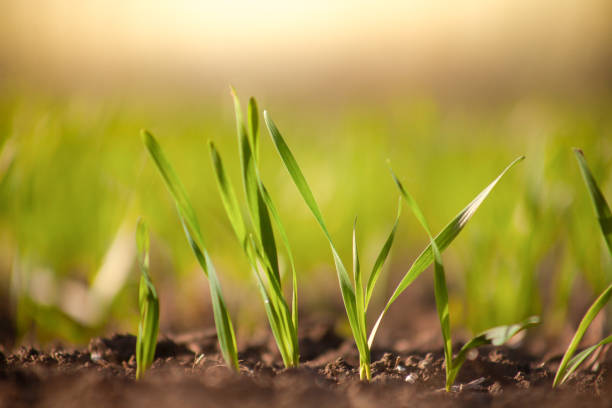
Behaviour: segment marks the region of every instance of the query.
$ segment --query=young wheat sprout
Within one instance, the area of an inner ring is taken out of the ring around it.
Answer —
[[[141,272],[138,301],[140,313],[140,321],[139,321],[135,355],[137,364],[136,379],[140,379],[151,365],[154,359],[157,342],[157,338],[159,327],[159,302],[156,290],[152,282],[149,272],[149,235],[147,226],[143,220],[139,219],[137,226],[136,238],[138,253],[138,262]]]
[[[508,326],[492,329],[476,337],[465,346],[457,357],[456,362],[452,366],[452,351],[450,347],[450,333],[448,313],[448,303],[443,269],[440,254],[454,240],[503,176],[517,163],[525,157],[517,158],[442,230],[435,238],[431,237],[430,243],[414,262],[404,276],[387,302],[371,330],[367,336],[366,313],[381,268],[388,255],[396,230],[397,220],[379,254],[364,292],[354,227],[353,236],[353,279],[351,280],[334,244],[312,192],[293,154],[268,113],[264,111],[264,118],[273,142],[281,159],[299,192],[321,228],[329,244],[334,261],[342,297],[351,329],[360,357],[360,379],[371,380],[370,361],[370,350],[381,321],[389,308],[404,290],[435,260],[436,299],[441,321],[445,343],[445,356],[447,360],[447,388],[449,388],[465,357],[465,352],[471,348],[487,343],[498,344],[501,340],[505,341],[507,334],[513,334],[536,322],[536,318],[532,318],[518,325]],[[413,212],[421,214],[413,200],[409,200]],[[404,189],[400,188],[403,198],[408,199]],[[419,219],[425,228],[424,217],[419,214]],[[394,177],[399,187],[399,181]]]

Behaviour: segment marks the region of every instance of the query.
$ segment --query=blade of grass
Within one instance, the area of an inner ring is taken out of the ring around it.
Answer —
[[[224,207],[238,239],[241,243],[256,279],[273,334],[284,362],[288,366],[293,366],[297,364],[296,355],[297,335],[293,336],[294,329],[284,321],[288,319],[288,312],[283,312],[288,308],[283,298],[281,289],[277,280],[273,278],[269,280],[271,293],[267,288],[260,274],[257,259],[260,259],[262,263],[261,268],[270,272],[271,268],[267,263],[266,257],[260,250],[252,234],[244,235],[246,227],[240,212],[234,191],[225,172],[222,159],[213,142],[209,142],[209,147],[218,186]],[[296,337],[295,342],[291,337]]]
[[[426,232],[430,240],[430,244],[434,257],[434,292],[437,310],[442,333],[445,358],[446,378],[447,378],[446,389],[449,390],[451,384],[447,383],[453,368],[452,351],[452,342],[450,330],[450,321],[448,301],[448,294],[446,285],[444,268],[440,251],[422,212],[415,200],[405,189],[393,171],[390,166],[391,174],[402,196]]]
[[[214,318],[221,351],[228,366],[237,371],[239,367],[238,363],[236,341],[233,327],[230,316],[224,301],[220,284],[213,264],[204,245],[201,231],[195,213],[182,184],[153,135],[144,129],[142,135],[144,143],[155,163],[175,203],[179,217],[188,241],[196,257],[208,279]]]
[[[393,243],[399,220],[401,213],[401,196],[398,201],[398,206],[397,215],[392,229],[378,255],[375,262],[369,277],[366,289],[365,310],[367,311],[375,286],[383,266],[387,258]]]
[[[255,155],[255,161],[258,162],[259,158],[259,136],[258,132],[259,120],[259,115],[256,101],[252,96],[249,100],[247,118],[249,126],[249,134],[251,147]]]
[[[258,163],[259,159],[259,114],[256,100],[251,96],[248,106],[248,122],[250,147],[253,153],[255,174],[257,180],[259,197],[264,203],[269,213],[264,215],[267,217],[272,216],[272,219],[280,236],[288,256],[292,277],[292,301],[291,312],[293,327],[294,349],[298,354],[297,338],[298,316],[298,306],[297,275],[294,260],[288,238],[277,210],[260,176]],[[296,353],[295,359],[297,364],[299,357]],[[271,242],[275,245],[275,241]]]
[[[512,162],[483,190],[435,237],[435,242],[440,251],[445,250],[461,231],[500,180],[511,168],[524,159],[524,155],[516,159]],[[434,259],[434,255],[432,251],[432,246],[430,243],[412,264],[397,286],[378,318],[369,336],[368,343],[371,347],[376,334],[382,320],[389,308],[404,290],[431,264]]]
[[[360,265],[356,236],[356,217],[355,219],[353,229],[353,244],[352,248],[353,256],[353,276],[355,291],[355,296],[356,302],[355,307],[357,315],[360,332],[364,334],[367,333],[365,307],[365,298],[363,287],[363,283]],[[363,359],[360,358],[360,378],[370,378],[371,376],[369,364],[370,362],[369,354],[365,354]]]
[[[585,360],[596,350],[601,347],[607,344],[612,343],[612,334],[602,340],[598,343],[592,346],[591,346],[577,354],[570,360],[567,366],[565,374],[560,382],[561,384],[565,382],[578,367]]]
[[[590,348],[584,351],[577,356],[572,358],[584,335],[590,325],[599,312],[608,302],[612,294],[612,283],[599,296],[587,311],[573,337],[565,353],[555,376],[553,383],[553,387],[563,383],[579,365],[593,351],[598,347],[592,346],[594,348],[587,352]],[[593,203],[600,227],[609,251],[612,256],[612,214],[606,201],[586,162],[583,152],[579,149],[573,149],[586,186]]]
[[[590,325],[597,315],[610,299],[612,295],[612,284],[610,284],[595,301],[588,310],[579,325],[565,353],[557,371],[553,383],[553,387],[563,383],[568,378],[571,373],[566,374],[569,365],[572,369],[573,372],[576,369],[578,364],[572,365],[570,362],[584,335]]]
[[[285,362],[291,366],[296,366],[298,362],[298,356],[297,331],[293,323],[294,313],[290,313],[283,295],[278,264],[278,254],[269,209],[273,205],[260,177],[257,161],[258,153],[258,131],[257,106],[254,99],[250,98],[248,111],[249,121],[249,135],[245,134],[242,120],[240,103],[236,93],[232,90],[237,123],[239,123],[238,142],[241,158],[242,171],[249,212],[255,228],[256,237],[262,248],[264,269],[267,273],[267,277],[272,289],[271,300],[276,311],[282,316],[280,320],[283,340],[294,352],[287,356]],[[276,224],[280,224],[280,218],[278,218]],[[297,303],[293,304],[297,307]]]
[[[574,152],[576,157],[586,186],[593,203],[596,214],[599,224],[610,254],[612,255],[612,213],[606,200],[592,174],[585,160],[583,152],[579,149],[574,148]]]
[[[261,244],[268,263],[272,268],[273,275],[272,278],[280,281],[280,275],[278,267],[278,258],[274,236],[272,227],[268,212],[259,188],[255,154],[243,121],[240,102],[234,89],[232,87],[232,95],[234,103],[237,127],[238,144],[240,155],[243,181],[250,217],[254,227],[257,240]]]
[[[503,345],[505,343],[516,334],[531,327],[538,325],[541,322],[538,316],[532,316],[519,323],[505,326],[500,326],[489,329],[474,337],[462,347],[457,355],[453,360],[452,367],[449,378],[447,380],[447,387],[452,386],[460,369],[466,358],[468,351],[483,345],[491,344],[497,346]]]
[[[297,274],[294,259],[286,232],[281,221],[279,214],[265,186],[260,182],[259,184],[261,193],[264,201],[270,213],[278,231],[288,256],[292,277],[292,299],[291,316],[294,332],[293,338],[294,342],[294,348],[297,354],[298,352],[297,338],[298,318],[298,302],[297,279]],[[299,360],[299,354],[294,357],[298,360]]]
[[[250,219],[255,233],[249,235],[248,241],[244,240],[248,226],[244,223],[234,191],[225,172],[220,155],[211,141],[209,145],[217,182],[224,206],[234,230],[245,251],[253,272],[256,276],[258,285],[273,334],[286,367],[293,367],[299,365],[299,350],[297,336],[297,286],[294,262],[287,237],[275,207],[260,178],[256,158],[258,153],[253,149],[257,142],[257,109],[255,100],[251,98],[249,105],[249,132],[247,133],[242,119],[240,104],[234,90],[232,88],[238,133],[238,143],[241,160],[241,166]],[[272,228],[272,221],[276,225],[289,257],[292,271],[293,283],[292,307],[290,311],[283,294],[278,266],[276,245]],[[265,274],[265,280],[261,277],[260,270]]]
[[[247,243],[246,228],[231,181],[229,179],[224,169],[222,160],[213,142],[209,140],[209,148],[213,165],[213,169],[216,176],[217,185],[220,191],[223,205],[230,221],[232,227],[243,249],[246,249]]]
[[[357,315],[355,293],[353,289],[352,284],[345,267],[334,245],[321,213],[315,200],[311,190],[298,164],[282,136],[266,111],[264,111],[264,119],[273,142],[288,172],[302,197],[314,216],[328,241],[333,256],[340,287],[342,296],[350,326],[360,355],[365,357],[369,352],[369,348],[364,333],[360,331],[359,319]]]
[[[157,342],[157,337],[159,329],[159,303],[158,296],[149,274],[149,236],[147,226],[141,218],[138,222],[136,237],[138,252],[138,262],[141,272],[141,276],[139,290],[139,304],[140,318],[136,346],[136,360],[137,364],[136,379],[141,379],[152,363],[154,359]]]

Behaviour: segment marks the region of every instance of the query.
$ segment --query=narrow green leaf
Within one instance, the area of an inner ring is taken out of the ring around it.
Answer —
[[[387,258],[393,243],[401,212],[401,196],[398,202],[398,206],[397,215],[392,229],[377,257],[369,277],[366,290],[365,309],[367,311],[375,286],[383,266]]]
[[[258,131],[259,121],[258,123],[259,115],[256,101],[252,96],[249,100],[248,109],[248,114],[249,131],[250,143],[255,156],[256,163],[259,159],[259,136]]]
[[[238,141],[241,163],[243,181],[250,217],[254,227],[257,242],[261,244],[266,258],[266,262],[272,269],[273,274],[270,278],[280,282],[280,274],[278,266],[278,258],[273,231],[268,211],[259,188],[259,179],[255,155],[252,142],[250,141],[243,122],[240,102],[234,90],[232,92],[236,116]]]
[[[225,173],[219,153],[211,142],[211,152],[219,189],[225,207],[236,234],[244,249],[256,279],[268,318],[269,324],[286,367],[293,367],[299,365],[299,349],[297,337],[297,281],[293,257],[285,231],[272,201],[260,178],[257,162],[258,130],[256,101],[252,98],[249,103],[249,130],[247,134],[242,120],[240,104],[236,94],[232,89],[236,116],[239,149],[244,188],[254,233],[246,237],[248,228],[241,216],[236,197]],[[287,250],[291,266],[293,281],[293,294],[291,312],[282,291],[278,265],[276,244],[272,228],[272,221],[275,223]],[[260,273],[265,272],[265,280]]]
[[[515,165],[524,159],[523,155],[509,164],[495,180],[494,180],[482,191],[435,237],[435,241],[440,251],[444,251],[448,246],[457,236],[465,226],[502,177]],[[368,342],[371,346],[374,338],[382,319],[390,307],[403,291],[431,264],[434,259],[431,243],[424,250],[413,263],[396,288],[378,318],[370,334]]]
[[[291,315],[294,331],[293,335],[296,353],[298,349],[297,344],[298,312],[298,301],[297,280],[297,276],[293,254],[290,245],[285,229],[281,221],[280,216],[266,188],[260,180],[259,186],[261,194],[275,224],[288,256],[292,277],[292,300]]]
[[[434,294],[443,338],[443,342],[446,366],[446,379],[447,377],[446,389],[449,390],[452,383],[448,382],[453,367],[452,354],[452,342],[450,330],[450,320],[448,300],[448,295],[445,278],[445,274],[441,254],[439,249],[423,214],[420,208],[414,199],[405,189],[391,168],[390,169],[391,175],[400,191],[401,195],[407,203],[415,216],[419,221],[426,232],[430,240],[430,244],[434,257]]]
[[[553,388],[564,382],[569,375],[565,375],[571,360],[589,326],[603,307],[608,303],[612,295],[612,284],[610,284],[595,301],[588,310],[579,325],[564,355],[556,374],[553,384]],[[576,369],[577,365],[573,367],[572,371]]]
[[[230,316],[224,301],[220,284],[213,264],[204,245],[201,231],[193,208],[183,186],[155,138],[147,131],[143,129],[142,134],[144,142],[176,204],[178,215],[189,243],[196,257],[208,279],[214,318],[220,347],[225,360],[229,367],[237,371],[239,367],[238,363],[236,341],[233,327]]]
[[[462,365],[465,361],[468,351],[479,346],[490,344],[497,346],[503,345],[515,335],[522,331],[539,324],[541,320],[536,316],[532,316],[519,323],[511,325],[495,327],[487,330],[474,337],[462,347],[457,355],[453,360],[451,373],[447,383],[453,384],[458,373]]]
[[[360,330],[364,334],[366,333],[365,308],[365,298],[363,286],[363,282],[359,258],[356,234],[356,217],[355,219],[353,229],[353,276],[355,288],[356,310],[359,318]]]
[[[266,111],[264,111],[264,119],[273,142],[288,172],[306,204],[310,209],[325,235],[330,246],[334,260],[342,296],[350,326],[358,349],[361,357],[369,358],[369,348],[366,341],[365,336],[360,330],[359,318],[356,308],[356,304],[355,293],[353,289],[352,284],[345,267],[334,245],[319,208],[298,164],[282,136]]]
[[[610,254],[612,255],[612,213],[606,200],[592,174],[585,160],[583,152],[579,149],[573,149],[576,157],[586,186],[593,203],[596,214],[599,224]]]
[[[247,243],[246,236],[246,229],[234,190],[231,182],[224,169],[222,160],[213,142],[209,140],[209,147],[212,161],[217,183],[225,210],[234,231],[242,247],[246,248]]]
[[[149,274],[149,236],[147,226],[141,218],[138,222],[136,237],[138,253],[138,262],[141,272],[141,276],[139,290],[139,302],[140,318],[135,352],[137,365],[136,379],[142,378],[144,374],[153,363],[157,342],[157,338],[159,327],[159,303],[158,296]]]
[[[568,364],[563,377],[560,382],[561,384],[565,382],[578,367],[581,364],[596,350],[600,347],[607,344],[612,343],[612,335],[603,339],[598,343],[592,346],[591,346],[577,354],[570,360]]]
[[[587,311],[573,337],[565,353],[555,376],[553,383],[553,387],[563,383],[592,352],[599,347],[599,343],[588,348],[573,358],[575,352],[588,328],[599,312],[608,302],[612,294],[612,283],[599,296]],[[609,251],[612,256],[612,213],[586,162],[583,153],[580,149],[574,149],[575,154],[586,186],[593,203],[600,227]],[[610,337],[604,339],[600,342],[606,343]]]

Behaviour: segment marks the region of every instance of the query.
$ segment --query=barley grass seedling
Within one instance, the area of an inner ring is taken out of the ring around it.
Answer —
[[[232,88],[236,118],[237,132],[242,178],[251,225],[247,225],[242,216],[236,195],[224,168],[221,156],[213,143],[209,143],[213,167],[223,204],[233,229],[246,255],[256,280],[272,332],[284,363],[286,367],[296,367],[299,363],[299,353],[297,333],[298,322],[297,309],[297,277],[293,257],[287,236],[275,206],[261,179],[258,166],[258,111],[255,99],[251,98],[248,107],[248,131],[243,121],[240,103]],[[278,260],[278,251],[274,235],[273,224],[276,228],[285,248],[289,260],[292,282],[292,292],[291,308],[283,295],[281,277]]]
[[[360,357],[360,378],[369,380],[371,376],[370,369],[370,350],[382,319],[390,307],[399,296],[434,260],[434,247],[431,243],[418,257],[403,277],[382,311],[368,336],[365,316],[378,276],[391,247],[397,224],[397,220],[376,261],[364,293],[354,230],[353,257],[353,280],[352,282],[334,244],[312,192],[295,158],[278,129],[268,114],[264,111],[264,118],[269,132],[279,155],[306,204],[311,211],[322,230],[330,246],[335,265],[342,297],[351,329]],[[443,251],[456,237],[507,171],[524,158],[520,157],[514,161],[444,228],[433,241],[438,252]],[[484,341],[488,339],[487,333],[476,338]],[[441,281],[439,286],[440,301],[443,301]],[[444,271],[440,272],[441,261],[438,270],[438,275],[442,277]],[[493,333],[502,333],[503,327]],[[445,340],[451,336],[445,336]]]
[[[461,348],[457,356],[453,359],[452,344],[452,338],[450,328],[450,317],[445,272],[440,250],[434,238],[423,214],[413,197],[407,192],[393,171],[391,171],[392,176],[402,196],[428,235],[434,259],[434,295],[442,333],[446,376],[446,391],[450,390],[469,350],[487,344],[502,345],[517,333],[539,323],[539,318],[534,316],[527,319],[520,323],[508,326],[502,326],[489,329],[470,340]]]
[[[152,134],[143,129],[142,134],[144,143],[156,165],[175,203],[178,215],[187,239],[199,263],[208,279],[214,318],[220,349],[228,367],[236,371],[239,369],[235,336],[232,322],[223,297],[220,283],[213,263],[205,247],[202,233],[193,208],[183,186],[171,165],[165,156],[160,146]]]
[[[156,290],[152,282],[149,272],[149,236],[148,229],[144,221],[140,219],[137,225],[136,238],[138,254],[138,262],[141,272],[141,276],[139,288],[139,296],[138,300],[140,315],[136,345],[136,360],[137,366],[136,379],[141,379],[152,363],[154,359],[157,342],[157,338],[159,327],[159,302]]]
[[[597,315],[605,306],[609,301],[612,296],[612,282],[598,297],[587,311],[580,323],[565,353],[558,369],[553,383],[553,387],[564,383],[578,367],[583,362],[596,350],[601,347],[612,342],[612,335],[589,347],[574,356],[575,352],[587,330]],[[575,154],[586,186],[592,201],[601,230],[608,249],[612,256],[612,213],[606,200],[596,182],[587,164],[582,151],[578,149],[574,149]]]

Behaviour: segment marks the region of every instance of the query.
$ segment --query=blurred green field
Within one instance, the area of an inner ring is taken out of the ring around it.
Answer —
[[[542,314],[546,331],[555,334],[580,317],[583,308],[567,315],[573,306],[583,307],[612,280],[612,268],[571,147],[581,147],[607,198],[612,197],[612,102],[573,103],[533,98],[498,104],[459,105],[407,94],[404,99],[326,103],[262,95],[259,108],[268,110],[291,146],[310,183],[343,258],[350,260],[352,222],[357,215],[364,264],[371,264],[394,219],[398,195],[385,163],[387,157],[437,232],[513,159],[523,153],[528,158],[504,179],[458,239],[444,253],[449,282],[452,324],[474,331],[519,320],[534,313]],[[159,139],[191,196],[240,333],[266,324],[252,277],[223,210],[213,176],[206,140],[214,139],[241,194],[235,128],[230,96],[200,98],[125,98],[119,101],[101,96],[56,96],[9,90],[0,97],[0,136],[3,148],[0,160],[0,289],[3,311],[14,319],[20,339],[86,341],[91,334],[113,330],[136,331],[138,271],[135,264],[134,233],[138,216],[146,218],[152,234],[152,274],[160,289],[162,331],[201,327],[212,318],[205,280],[185,240],[173,204],[139,137],[139,130],[146,127]],[[341,302],[332,260],[324,238],[298,194],[273,147],[266,130],[262,129],[262,174],[283,218],[294,252],[300,280],[301,314]],[[391,254],[387,293],[429,240],[406,210]],[[341,308],[328,312],[343,320]],[[418,279],[432,279],[428,272]],[[412,296],[410,287],[403,296]]]

